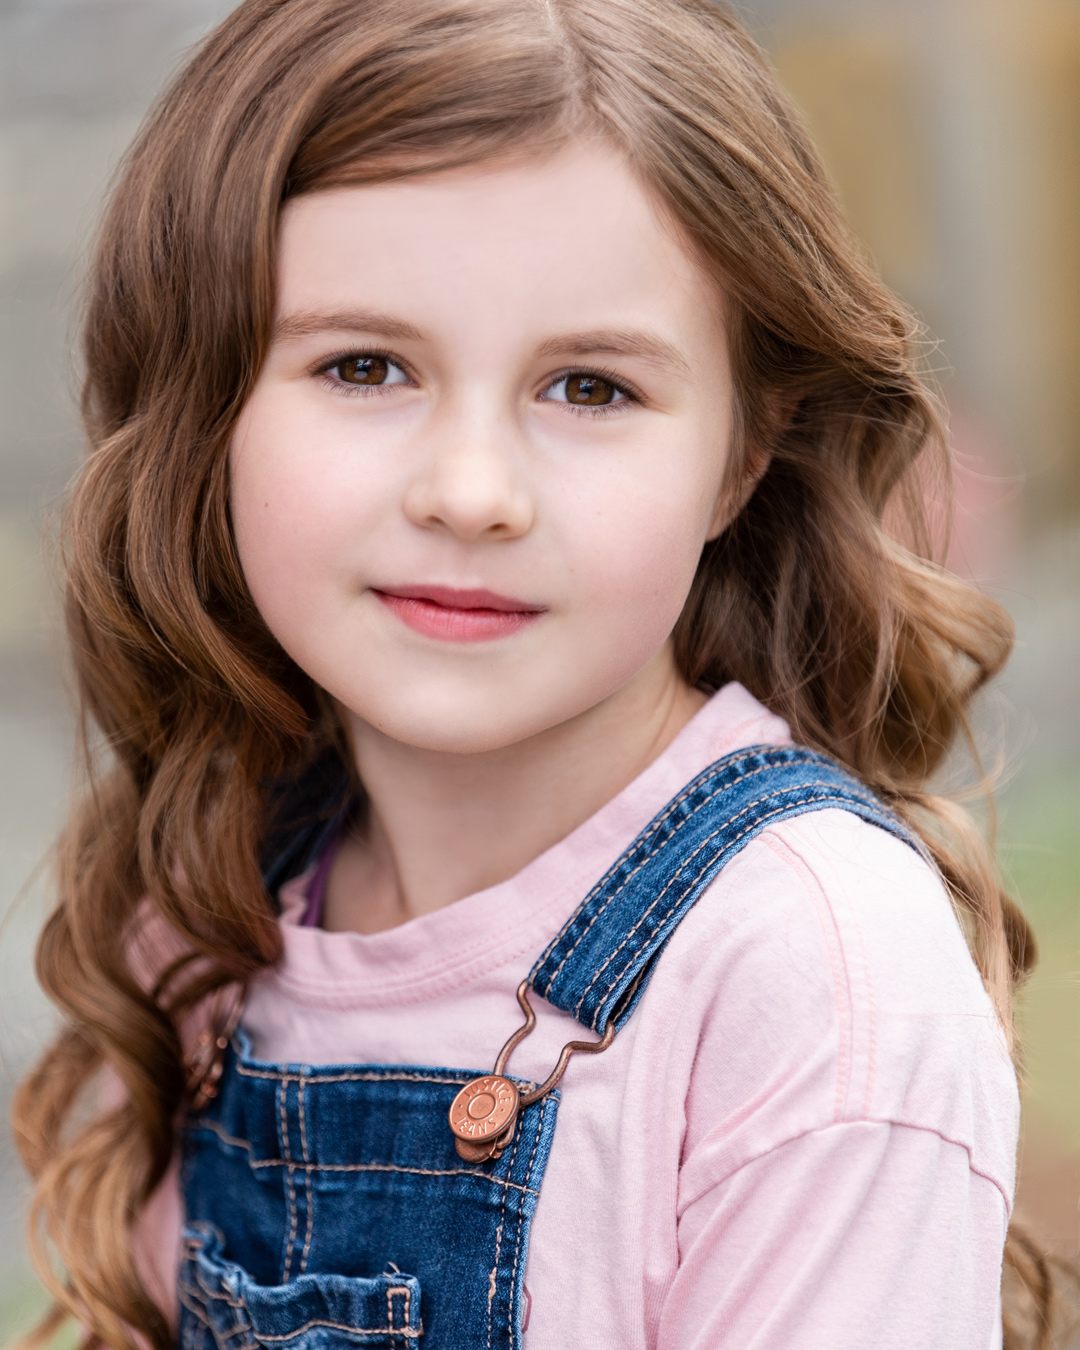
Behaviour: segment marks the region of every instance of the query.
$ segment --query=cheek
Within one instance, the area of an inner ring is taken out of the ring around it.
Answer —
[[[285,640],[289,629],[317,601],[321,585],[339,568],[348,566],[351,546],[370,531],[366,513],[370,511],[374,488],[369,475],[363,492],[347,471],[348,461],[331,439],[320,436],[307,420],[292,415],[284,401],[254,398],[239,421],[230,452],[230,505],[238,554],[252,597],[273,632]]]
[[[596,637],[636,651],[655,647],[667,637],[680,614],[695,574],[711,516],[710,486],[696,475],[687,475],[681,482],[677,476],[639,474],[599,495],[587,517],[578,523],[579,557],[575,561],[574,589],[585,599],[581,610],[596,627]]]
[[[237,427],[229,453],[230,505],[235,539],[241,565],[255,604],[274,630],[273,601],[287,594],[298,571],[302,570],[307,537],[305,521],[309,513],[303,497],[296,498],[297,476],[284,453],[280,426],[276,430],[258,406],[248,405]]]

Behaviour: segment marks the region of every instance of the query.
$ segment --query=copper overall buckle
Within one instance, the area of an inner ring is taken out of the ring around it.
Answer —
[[[199,1034],[189,1055],[185,1058],[186,1088],[192,1112],[199,1112],[217,1095],[219,1082],[223,1072],[225,1053],[231,1039],[239,1024],[244,1004],[244,989],[230,986],[224,991],[216,991],[214,1012],[208,1020],[209,1026]]]
[[[510,1053],[534,1029],[536,1018],[528,999],[529,981],[527,977],[518,987],[517,999],[526,1016],[526,1022],[512,1034],[500,1051],[491,1074],[472,1079],[456,1094],[449,1111],[449,1122],[458,1155],[468,1162],[477,1163],[498,1159],[511,1141],[520,1110],[542,1099],[558,1084],[572,1055],[577,1052],[595,1054],[607,1049],[615,1035],[614,1023],[610,1021],[602,1039],[593,1042],[571,1041],[563,1047],[556,1065],[546,1080],[536,1088],[521,1093],[514,1082],[503,1075]]]

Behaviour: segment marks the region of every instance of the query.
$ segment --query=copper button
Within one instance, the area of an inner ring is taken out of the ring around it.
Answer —
[[[519,1099],[518,1090],[514,1083],[501,1075],[488,1075],[471,1081],[462,1088],[454,1099],[449,1112],[449,1121],[452,1132],[461,1140],[477,1142],[493,1138],[503,1132],[517,1114]]]

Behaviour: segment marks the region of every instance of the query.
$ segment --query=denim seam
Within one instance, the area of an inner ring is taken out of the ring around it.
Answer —
[[[513,1294],[520,1251],[522,1233],[524,1225],[523,1216],[519,1214],[517,1220],[517,1227],[514,1258],[510,1281],[511,1293],[507,1327],[511,1346],[513,1342],[513,1324],[514,1302]],[[545,1097],[536,1131],[533,1147],[526,1170],[525,1181],[526,1189],[530,1179],[540,1140],[543,1134],[544,1118],[550,1099]]]
[[[641,916],[638,922],[616,950],[611,955],[601,968],[597,971],[578,1004],[579,1009],[585,997],[603,970],[633,936],[637,929],[655,906],[674,883],[689,861],[698,854],[705,846],[739,816],[735,816],[721,826],[704,840],[684,862],[677,872],[656,898],[653,903]],[[824,806],[836,798],[824,798],[807,797],[788,803],[760,817],[725,844],[721,853],[737,844],[745,835],[779,815],[784,815],[789,807],[798,807],[820,801]],[[601,1000],[601,1006],[626,974],[641,952],[634,953],[622,970],[607,988]],[[680,898],[693,888],[719,855],[714,854],[693,879]],[[791,791],[790,787],[768,794],[744,809],[751,810],[774,797],[783,795],[785,791]],[[811,788],[830,788],[829,784],[818,782],[803,786]],[[664,922],[672,916],[670,910]],[[745,814],[745,811],[737,814]]]
[[[392,1336],[396,1336],[398,1330],[394,1326],[393,1299],[395,1295],[402,1295],[404,1299],[404,1307],[403,1316],[404,1326],[403,1331],[408,1330],[410,1319],[411,1293],[407,1287],[401,1286],[390,1286],[387,1290],[387,1317],[388,1327]]]
[[[203,1315],[202,1309],[190,1306],[186,1300],[183,1291],[178,1284],[178,1301],[181,1309],[186,1309],[191,1315],[190,1319],[186,1321],[181,1317],[181,1330],[180,1350],[205,1350],[206,1342],[204,1332],[210,1330]],[[197,1334],[199,1338],[200,1345],[196,1347],[195,1340]]]
[[[503,1190],[498,1224],[496,1232],[496,1243],[494,1264],[489,1276],[489,1285],[487,1303],[487,1325],[486,1350],[490,1350],[492,1329],[492,1309],[497,1290],[497,1280],[505,1215],[506,1200],[508,1195],[508,1190]]]
[[[313,1234],[313,1189],[311,1179],[311,1173],[308,1168],[304,1168],[303,1177],[306,1199],[306,1219],[304,1243],[298,1270],[299,1275],[305,1275],[308,1257]]]
[[[389,1331],[391,1335],[412,1338],[417,1338],[422,1334],[420,1330],[407,1327],[399,1330],[385,1326],[369,1327],[360,1327],[339,1323],[324,1319],[314,1319],[286,1334],[259,1334],[260,1343],[276,1343],[288,1341],[316,1327],[320,1327],[347,1332],[354,1334],[372,1336],[376,1335],[383,1336]]]
[[[573,945],[564,958],[559,967],[548,983],[549,993],[554,983],[555,979],[582,941],[595,922],[599,919],[610,903],[618,897],[634,877],[665,848],[674,840],[678,831],[725,788],[719,788],[705,799],[647,856],[628,876],[622,886],[607,899],[600,907],[586,928],[575,941]],[[709,838],[714,838],[716,834],[727,828],[742,816],[771,797],[780,795],[799,788],[787,787],[766,795],[766,797],[757,800],[725,820]],[[825,789],[836,786],[828,783],[814,782],[816,783],[799,785],[801,787],[819,787]],[[596,972],[588,988],[590,988],[605,967],[603,965],[600,970]],[[853,793],[862,804],[869,806],[870,802]],[[730,842],[735,843],[748,831],[744,830]],[[676,879],[685,866],[685,862],[675,874]],[[584,999],[584,993],[575,1010],[579,1010]],[[614,956],[614,952],[604,964],[606,966]],[[664,890],[670,889],[670,881]],[[807,804],[804,801],[793,805]],[[765,770],[756,770],[756,774]],[[699,846],[695,853],[701,851]],[[745,775],[746,779],[753,775]],[[723,787],[736,785],[734,783]],[[745,781],[740,779],[735,782]]]
[[[228,1350],[224,1341],[230,1341],[237,1335],[246,1335],[253,1330],[250,1325],[237,1327],[222,1338],[210,1320],[207,1308],[198,1302],[198,1295],[192,1286],[181,1278],[178,1285],[179,1302],[211,1333],[219,1350]],[[258,1350],[256,1343],[249,1338],[239,1345],[232,1350]],[[211,1294],[210,1297],[223,1297]]]
[[[289,1219],[289,1224],[282,1275],[282,1283],[287,1284],[290,1280],[293,1249],[296,1236],[298,1220],[293,1166],[287,1119],[287,1105],[288,1079],[280,1084],[278,1093],[284,1157],[287,1167],[287,1184]]]
[[[366,1171],[381,1172],[398,1172],[417,1175],[446,1176],[460,1175],[474,1177],[498,1186],[509,1187],[538,1197],[539,1192],[514,1182],[472,1168],[432,1169],[373,1163],[368,1164],[290,1163],[280,1159],[261,1159],[251,1156],[248,1164],[253,1168],[289,1166],[299,1171],[356,1172]],[[226,1144],[244,1148],[254,1156],[254,1146],[248,1141],[228,1135],[212,1120],[201,1118],[189,1124],[188,1129],[204,1129],[212,1133]]]
[[[206,1297],[226,1303],[235,1310],[244,1310],[243,1302],[232,1298],[226,1293],[214,1291],[206,1286],[196,1264],[194,1273],[196,1283],[200,1292]],[[194,1292],[189,1288],[189,1292]]]
[[[302,1070],[298,1078],[298,1115],[302,1154],[304,1162],[310,1162],[308,1149],[306,1129],[305,1099],[304,1095],[305,1091],[306,1079]]]
[[[398,1328],[393,1327],[392,1298],[393,1294],[403,1294],[405,1299],[404,1317],[407,1324],[411,1313],[411,1293],[407,1287],[394,1286],[388,1289],[388,1319],[385,1327],[363,1327],[340,1323],[326,1319],[314,1319],[286,1334],[274,1334],[257,1332],[247,1316],[247,1326],[239,1326],[224,1338],[229,1341],[237,1334],[250,1332],[261,1342],[290,1340],[315,1326],[365,1335],[382,1335],[388,1333],[416,1338],[421,1334],[421,1330],[408,1327]],[[243,1300],[234,1300],[227,1295],[207,1288],[196,1269],[197,1289],[181,1276],[179,1286],[180,1292],[197,1299],[200,1293],[206,1297],[227,1303],[233,1309],[247,1315],[249,1311]],[[203,1310],[184,1303],[214,1335],[216,1341],[221,1345],[221,1339]],[[241,1350],[256,1350],[255,1342],[249,1341]]]
[[[497,1283],[505,1219],[506,1203],[509,1192],[504,1189],[500,1209],[499,1220],[496,1232],[495,1262],[489,1277],[489,1287],[487,1303],[487,1327],[486,1350],[490,1350],[492,1329],[492,1308],[497,1289]],[[508,1170],[512,1170],[520,1143],[521,1129],[515,1131],[513,1150],[508,1163]]]
[[[238,1335],[254,1336],[255,1332],[248,1315],[248,1310],[243,1302],[231,1298],[226,1294],[213,1291],[206,1286],[196,1265],[194,1272],[197,1290],[189,1283],[180,1278],[180,1287],[191,1297],[198,1298],[199,1294],[206,1298],[225,1303],[233,1310],[237,1324],[224,1338],[225,1342]],[[221,1350],[226,1350],[222,1339],[210,1320],[207,1309],[207,1316],[203,1319]],[[257,1350],[255,1340],[247,1339],[235,1350]],[[189,1306],[189,1311],[198,1311]]]
[[[207,1309],[204,1304],[193,1298],[194,1291],[181,1274],[178,1280],[178,1293],[181,1304],[191,1312],[205,1328],[213,1333],[213,1329],[209,1321]],[[220,1344],[216,1333],[213,1338]]]
[[[726,831],[735,821],[775,797],[782,796],[791,791],[791,787],[776,790],[756,800],[725,821],[706,837],[683,862],[617,947],[596,971],[575,1007],[575,1015],[579,1012],[585,999],[604,971],[632,939],[644,922],[680,878],[688,864],[719,835]],[[743,837],[778,815],[782,815],[790,807],[799,807],[817,799],[808,796],[789,803],[756,819],[723,846],[722,852],[738,843]],[[601,1000],[601,1006],[641,953],[635,951],[628,962],[607,988]],[[713,854],[676,900],[676,906],[700,879],[717,856]],[[803,789],[828,788],[834,785],[821,782],[800,785]],[[665,919],[670,917],[670,910]]]
[[[313,1235],[314,1212],[314,1196],[310,1170],[305,1167],[304,1176],[306,1199],[306,1230],[299,1271],[302,1276],[305,1272]],[[305,1078],[302,1071],[298,1081],[298,1110],[302,1152],[304,1163],[309,1165],[310,1161],[307,1138],[305,1104]]]
[[[258,1070],[245,1067],[238,1059],[235,1066],[239,1074],[246,1077],[285,1082],[299,1081],[302,1076],[307,1084],[321,1084],[352,1081],[401,1081],[455,1085],[465,1085],[475,1076],[465,1072],[454,1076],[434,1076],[400,1073],[345,1073],[338,1075],[309,1075],[286,1071]]]
[[[622,893],[638,873],[667,847],[688,823],[717,796],[747,780],[778,766],[769,764],[750,771],[737,778],[714,787],[692,811],[675,825],[670,834],[645,856],[602,903],[573,943],[552,975],[546,983],[549,995],[565,965],[603,913]],[[605,883],[601,882],[579,906],[536,964],[534,970],[541,966],[589,903],[601,893]],[[672,810],[705,784],[699,782],[689,788],[671,804],[658,823],[662,823],[671,814]],[[630,860],[642,846],[642,839],[638,838],[609,871],[607,875]],[[862,797],[856,788],[850,788],[851,793],[863,804],[882,811],[882,804],[870,795]],[[720,828],[724,828],[753,808],[748,806],[728,819]],[[800,783],[799,787],[815,786],[835,788],[835,784],[818,783],[810,785]],[[793,759],[786,762],[789,767],[800,762]],[[801,763],[815,764],[817,760],[807,759]],[[771,795],[793,790],[790,786]]]
[[[583,913],[591,901],[602,892],[606,878],[628,861],[643,847],[645,843],[690,796],[703,785],[701,781],[695,780],[670,802],[661,815],[642,832],[609,869],[604,879],[584,898],[539,958],[537,965],[542,966],[562,938],[569,930],[578,916]],[[557,978],[565,962],[599,916],[601,909],[582,933],[549,981],[549,990]],[[689,815],[675,827],[670,838],[719,792],[721,788],[716,789]],[[648,855],[638,867],[627,877],[609,900],[616,898],[640,869],[659,849]],[[771,767],[767,765],[741,776],[725,786],[734,787],[746,779]]]

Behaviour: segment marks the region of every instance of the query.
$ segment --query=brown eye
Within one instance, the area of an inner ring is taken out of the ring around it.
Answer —
[[[357,385],[380,385],[386,383],[390,370],[390,364],[385,358],[370,355],[345,358],[336,365],[336,372],[344,382]]]
[[[598,373],[585,371],[561,375],[540,396],[543,401],[568,404],[580,408],[607,409],[635,401],[620,385]]]
[[[566,401],[573,404],[589,406],[605,405],[614,401],[619,391],[609,381],[594,375],[581,374],[567,377],[565,381]]]

